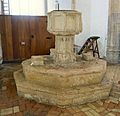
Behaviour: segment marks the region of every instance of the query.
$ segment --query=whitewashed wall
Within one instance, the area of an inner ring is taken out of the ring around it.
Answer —
[[[53,11],[51,10],[55,10],[55,0],[47,0],[48,2],[48,12]]]
[[[82,33],[76,36],[75,43],[76,44],[80,46],[82,46],[86,40],[90,35],[90,23],[91,9],[91,4],[90,6],[91,2],[90,0],[76,0],[76,10],[80,11],[82,14],[82,19],[83,29]]]
[[[10,13],[13,15],[32,15],[30,16],[35,15],[33,16],[45,15],[45,7],[44,2],[45,4],[44,0],[10,0]]]
[[[76,35],[76,39],[75,43],[81,46],[82,46],[88,37],[93,36],[100,36],[101,38],[99,39],[99,43],[100,53],[101,57],[106,57],[106,52],[107,44],[106,46],[107,41],[107,37],[108,23],[108,14],[109,0],[77,0],[76,6],[76,10],[80,11],[81,13],[82,11],[83,25],[83,32],[77,36]]]
[[[90,35],[96,35],[101,37],[99,41],[100,55],[104,57],[106,57],[107,41],[108,24],[108,14],[109,4],[109,0],[91,0],[91,14],[90,29]]]
[[[71,0],[58,0],[59,5],[59,9],[62,10],[71,10]],[[47,0],[48,2],[48,12],[49,12],[56,9],[56,2],[55,1],[57,0]]]
[[[71,10],[71,0],[58,0],[60,6],[60,10]]]
[[[3,0],[0,0],[0,15],[2,12],[2,6],[1,1]]]

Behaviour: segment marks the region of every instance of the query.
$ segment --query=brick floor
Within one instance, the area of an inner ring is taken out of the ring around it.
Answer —
[[[120,103],[119,101],[115,101],[114,103],[114,99],[100,100],[96,102],[86,104],[74,107],[66,108],[59,108],[55,106],[51,106],[42,104],[39,104],[33,101],[27,100],[18,96],[17,94],[15,82],[13,78],[13,72],[19,69],[20,69],[21,66],[18,64],[6,64],[2,65],[3,69],[1,70],[0,71],[0,116],[120,116]]]

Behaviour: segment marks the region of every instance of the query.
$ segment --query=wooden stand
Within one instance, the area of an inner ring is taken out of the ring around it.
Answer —
[[[97,39],[101,37],[95,36],[91,36],[93,37],[88,38],[84,45],[83,46],[78,53],[79,55],[83,52],[87,52],[91,50],[92,50],[93,54],[93,57],[95,57],[97,53],[98,57],[99,58],[100,58],[98,44]]]

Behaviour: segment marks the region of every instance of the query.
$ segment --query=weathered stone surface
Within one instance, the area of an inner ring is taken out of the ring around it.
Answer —
[[[14,108],[13,106],[13,112],[16,113],[20,111],[19,106],[15,106]]]
[[[49,55],[44,55],[40,56],[32,56],[31,59],[31,65],[34,66],[40,66],[41,64],[41,66],[46,64],[50,64],[54,62],[53,59],[53,57]]]
[[[68,36],[56,36],[55,47],[55,61],[57,64],[72,63],[76,61],[76,57],[74,52],[73,51],[74,43],[73,45],[74,41],[74,36],[70,36],[72,35]]]
[[[120,97],[120,85],[116,83],[114,83],[110,94],[111,96],[116,98],[119,99]]]
[[[50,104],[52,105],[56,105],[62,107],[70,106],[75,105],[83,104],[83,103],[95,101],[100,99],[104,99],[108,97],[111,88],[111,84],[110,83],[106,84],[107,83],[102,84],[98,84],[86,86],[81,87],[71,88],[66,89],[60,88],[59,89],[53,88],[42,86],[40,84],[36,84],[32,82],[30,83],[29,81],[25,80],[25,78],[23,74],[22,70],[14,73],[15,81],[16,81],[17,89],[19,95],[25,97],[29,99],[32,99],[40,103]]]
[[[72,63],[76,61],[76,57],[74,51],[73,53],[74,43],[74,36],[75,34],[79,34],[82,30],[82,22],[81,13],[74,10],[62,10],[58,11],[53,11],[49,13],[48,14],[48,31],[51,33],[56,35],[55,40],[55,48],[54,52],[51,53],[54,59],[56,64]]]
[[[9,115],[13,113],[13,109],[11,108],[5,108],[7,109],[2,109],[0,113],[0,116],[2,116]]]
[[[32,56],[31,59],[31,65],[36,65],[34,66],[39,65],[44,65],[44,57],[42,56]]]
[[[49,13],[48,14],[48,25],[47,30],[51,33],[55,34],[56,35],[72,35],[79,34],[82,30],[82,22],[81,13],[77,11],[73,10],[62,10],[58,11],[53,11]]]
[[[39,66],[31,66],[31,61],[29,60],[27,60],[22,63],[24,75],[25,75],[26,80],[33,82],[33,81],[40,84],[42,86],[50,87],[55,88],[69,88],[73,87],[89,85],[96,84],[100,83],[103,78],[106,71],[106,61],[102,60],[93,61],[89,62],[79,62],[71,64],[68,64],[64,66],[49,65]]]
[[[82,56],[83,59],[87,61],[95,60],[97,58],[93,57],[93,53],[91,52],[86,52],[88,53],[83,53]]]

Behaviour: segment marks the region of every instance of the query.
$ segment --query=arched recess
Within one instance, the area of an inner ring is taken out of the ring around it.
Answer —
[[[120,61],[120,0],[109,0],[109,16],[108,20],[109,18],[108,23],[108,33],[107,48],[107,61],[111,63],[119,63]]]

